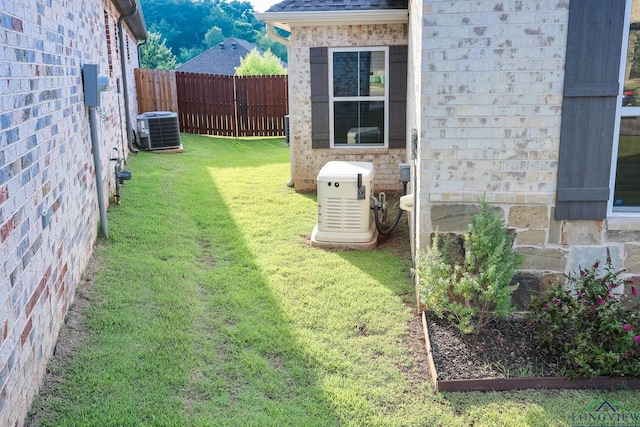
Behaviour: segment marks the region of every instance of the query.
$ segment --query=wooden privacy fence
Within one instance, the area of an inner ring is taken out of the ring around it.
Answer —
[[[176,92],[176,85],[174,71],[143,69],[134,69],[139,113],[143,113],[151,111],[169,111],[178,112],[178,98]]]
[[[140,112],[166,110],[178,112],[181,132],[228,136],[281,136],[285,134],[284,116],[288,113],[288,91],[287,76],[253,76],[243,77],[181,72],[137,69],[136,74],[137,91]],[[176,100],[171,103],[161,103],[160,101],[169,98]],[[144,98],[154,95],[158,100],[148,101]],[[153,89],[149,88],[150,81],[156,84]],[[173,81],[168,85],[164,79]],[[171,95],[165,95],[164,91],[169,91]],[[170,108],[159,108],[162,106],[170,106]],[[164,74],[160,78],[155,74]]]

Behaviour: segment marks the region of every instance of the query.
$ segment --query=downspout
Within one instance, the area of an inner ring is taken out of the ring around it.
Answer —
[[[268,36],[273,39],[286,46],[287,50],[288,58],[290,53],[290,42],[289,38],[282,36],[275,31],[273,24],[266,22],[266,31]],[[295,162],[294,149],[293,138],[291,138],[291,124],[289,127],[289,139],[290,161],[290,179],[285,183],[289,187],[294,187],[294,168]],[[288,79],[289,85],[288,90],[289,94],[293,93],[291,92],[291,79]],[[291,114],[291,110],[289,107],[289,114]]]
[[[413,193],[414,197],[413,208],[413,216],[412,220],[413,224],[413,252],[412,256],[414,271],[417,267],[418,230],[417,232],[419,205],[418,207],[419,198],[417,193],[418,189],[418,167],[419,163],[418,156],[418,133],[417,129],[411,129],[411,139],[410,154],[413,165]]]
[[[119,44],[121,73],[124,99],[125,118],[126,132],[129,151],[135,154],[139,151],[133,147],[131,134],[133,132],[131,124],[130,109],[128,91],[128,83],[125,52],[124,35],[123,20],[129,18],[137,13],[137,5],[133,2],[131,11],[125,15],[121,15],[118,21]],[[124,151],[121,155],[125,156]]]
[[[137,44],[137,50],[138,64],[140,67],[141,63],[141,58],[140,51],[140,47],[147,43],[148,40],[144,39],[146,40],[138,41]]]
[[[417,259],[418,253],[417,249],[418,245],[418,228],[417,230],[418,222],[418,213],[419,209],[418,204],[419,198],[417,193],[418,187],[418,160],[414,158],[413,162],[414,172],[413,181],[414,179],[413,188],[414,200],[413,223],[413,257],[412,255],[414,269],[417,268]]]
[[[100,148],[98,134],[98,124],[96,108],[95,106],[89,106],[89,120],[91,136],[91,140],[96,180],[96,185],[98,200],[100,220],[102,231],[105,238],[108,238],[108,229],[103,187],[101,166],[100,153]]]
[[[295,165],[294,146],[291,129],[292,129],[291,122],[291,110],[289,107],[289,130],[288,128],[289,136],[289,140],[290,162],[290,179],[285,183],[289,187],[294,188],[294,171]],[[291,100],[291,79],[288,79],[288,90],[289,94],[288,99]],[[287,45],[287,53],[289,56],[289,45]]]

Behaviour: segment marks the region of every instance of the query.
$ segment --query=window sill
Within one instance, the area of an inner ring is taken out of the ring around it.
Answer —
[[[330,153],[335,154],[356,154],[360,155],[367,154],[378,155],[382,155],[387,154],[393,152],[400,152],[398,151],[406,152],[406,148],[391,149],[387,147],[382,147],[363,146],[359,147],[351,147],[347,148],[339,147],[330,147]]]
[[[356,149],[369,149],[378,150],[385,149],[389,148],[381,144],[379,145],[356,144],[336,144],[338,145],[334,145],[330,148],[334,149],[338,149],[342,150],[347,149],[351,150]]]

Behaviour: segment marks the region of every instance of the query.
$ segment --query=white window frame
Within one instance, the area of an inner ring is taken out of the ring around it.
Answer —
[[[632,0],[627,0],[626,4],[623,36],[620,63],[619,82],[619,90],[617,102],[614,132],[614,138],[612,150],[610,174],[610,195],[608,203],[608,217],[640,217],[640,207],[631,206],[627,207],[614,206],[614,194],[615,190],[619,142],[619,136],[622,117],[640,117],[640,106],[634,107],[626,107],[622,105],[622,100],[624,88],[627,50],[629,41],[629,30],[631,18],[631,12]]]
[[[388,46],[365,46],[363,47],[340,47],[328,49],[329,91],[329,122],[330,144],[330,148],[347,149],[356,149],[360,148],[377,149],[388,149],[389,109],[389,50]],[[335,52],[373,52],[375,51],[383,51],[385,55],[385,73],[384,96],[364,96],[342,97],[334,97],[333,76],[333,57]],[[357,144],[335,144],[334,113],[334,102],[357,101],[366,101],[384,101],[384,134],[383,144],[367,144],[363,143]]]

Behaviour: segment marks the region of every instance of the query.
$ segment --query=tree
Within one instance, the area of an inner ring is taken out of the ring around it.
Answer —
[[[288,56],[287,47],[279,42],[267,36],[265,32],[263,32],[258,35],[254,44],[260,48],[264,51],[271,50],[271,52],[285,62],[288,62]]]
[[[259,32],[252,27],[249,23],[238,21],[234,22],[233,32],[235,35],[235,37],[248,41],[252,43],[254,42],[259,34]]]
[[[176,58],[171,49],[166,46],[166,39],[161,39],[161,34],[152,32],[149,32],[147,42],[141,46],[141,68],[173,70],[177,64]]]
[[[202,53],[206,50],[204,47],[194,47],[190,48],[181,48],[177,56],[178,64],[182,64]]]
[[[140,0],[144,13],[145,21],[150,32],[160,33],[165,40],[166,47],[179,56],[179,62],[185,62],[194,56],[228,38],[234,37],[245,40],[256,45],[265,51],[269,48],[277,56],[286,61],[286,47],[267,39],[265,35],[265,24],[255,19],[253,6],[249,1],[241,0]]]
[[[183,48],[199,47],[207,30],[211,25],[204,23],[207,19],[211,5],[211,1],[169,0],[141,0],[145,21],[150,31],[162,34],[166,41],[166,46],[176,53]]]
[[[279,58],[273,54],[269,49],[262,56],[255,48],[242,59],[240,65],[234,69],[237,76],[270,75],[280,75],[287,74],[287,70],[282,65]]]
[[[205,35],[205,40],[204,42],[208,49],[209,48],[214,47],[225,39],[224,35],[220,27],[214,26],[209,29]]]

